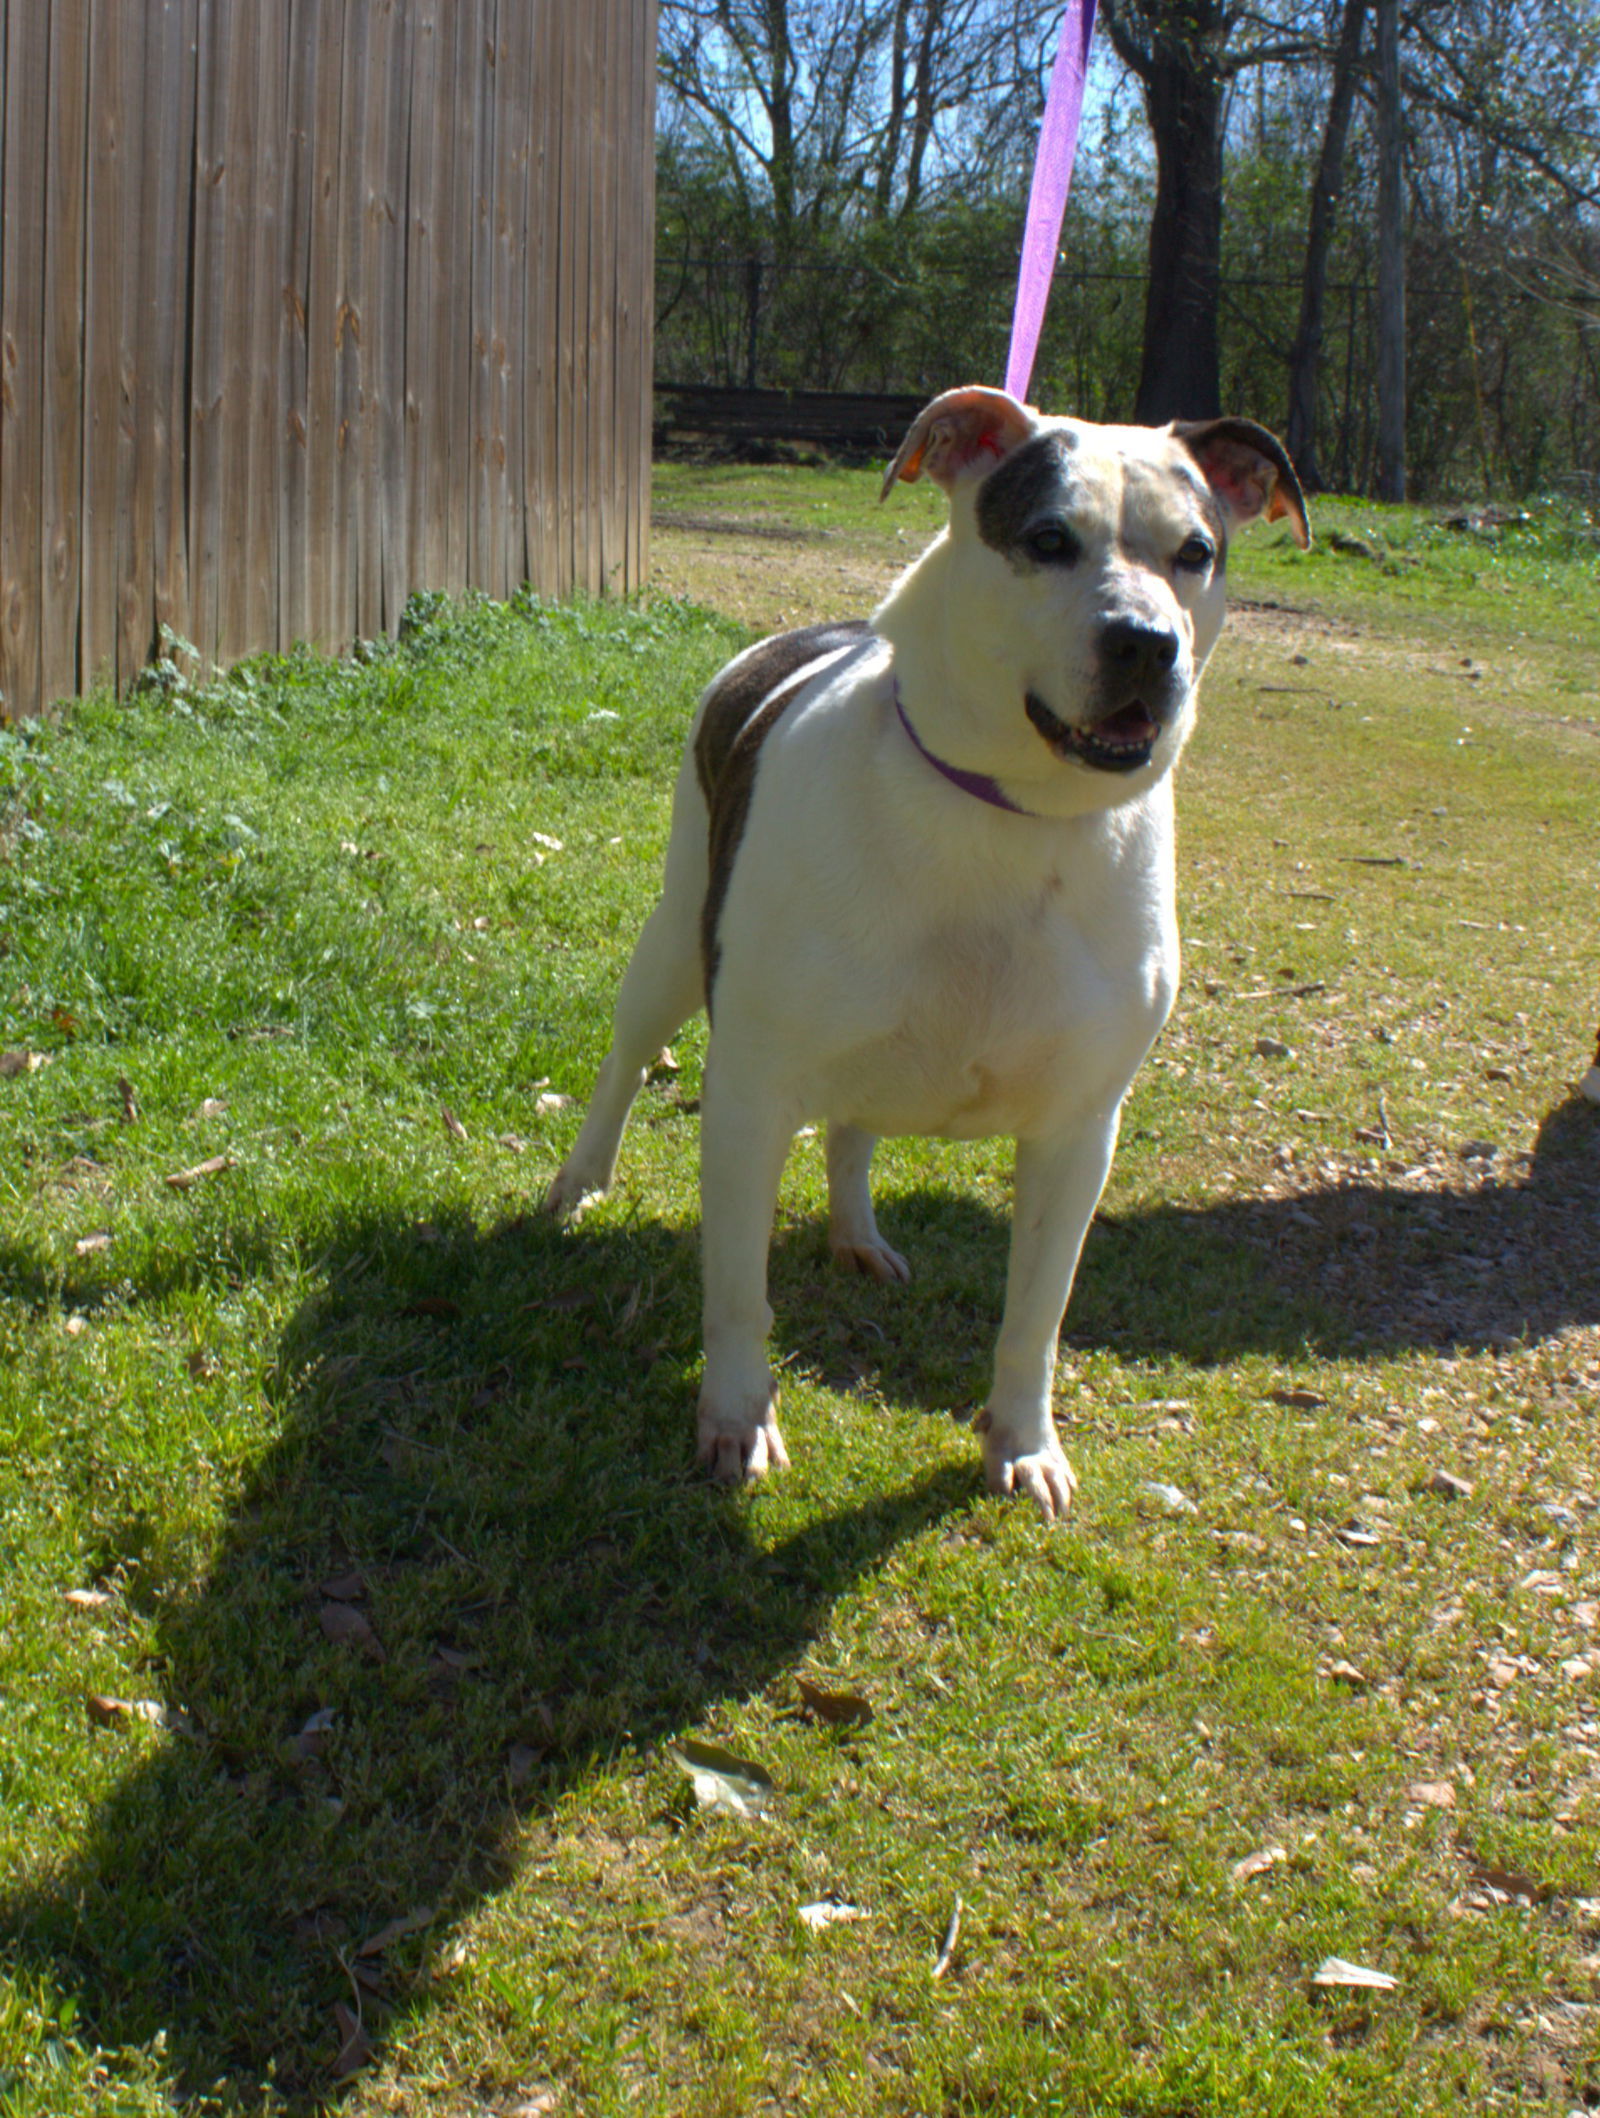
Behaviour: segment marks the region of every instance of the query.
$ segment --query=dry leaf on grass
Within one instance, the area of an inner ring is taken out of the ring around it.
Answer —
[[[331,1733],[336,1723],[336,1709],[326,1706],[313,1713],[293,1739],[290,1747],[295,1759],[304,1762],[320,1756],[327,1736]]]
[[[334,2006],[335,2025],[340,2042],[338,2052],[333,2064],[333,2078],[337,2081],[345,2080],[371,2061],[373,2054],[372,2043],[360,2019],[342,2001]]]
[[[1326,1395],[1314,1389],[1298,1388],[1273,1389],[1268,1394],[1270,1401],[1286,1408],[1312,1410],[1325,1408],[1330,1403]]]
[[[192,1737],[196,1731],[184,1713],[155,1700],[125,1700],[107,1695],[88,1693],[85,1700],[88,1717],[93,1725],[105,1727],[125,1727],[142,1720],[169,1733]]]
[[[441,1106],[441,1114],[444,1126],[448,1134],[457,1141],[466,1142],[470,1137],[466,1127],[448,1106]]]
[[[327,1638],[337,1644],[356,1645],[379,1661],[385,1659],[384,1650],[365,1614],[350,1604],[334,1600],[324,1603],[319,1614],[321,1627]]]
[[[393,1942],[430,1924],[435,1917],[436,1907],[422,1906],[405,1915],[393,1919],[359,1944],[355,1953],[359,1957],[370,1957],[380,1954]]]
[[[109,1592],[101,1589],[74,1588],[64,1591],[64,1600],[73,1607],[83,1609],[98,1609],[109,1605],[115,1600]]]
[[[226,1101],[215,1097],[207,1097],[200,1103],[194,1115],[197,1120],[212,1120],[226,1115],[229,1107]]]
[[[102,1252],[110,1248],[113,1242],[113,1235],[107,1231],[100,1231],[77,1239],[74,1246],[76,1255],[84,1256]]]
[[[1329,1664],[1326,1673],[1328,1680],[1333,1683],[1343,1685],[1353,1690],[1362,1690],[1367,1688],[1371,1681],[1368,1675],[1347,1660],[1339,1659]]]
[[[163,1180],[169,1188],[184,1191],[198,1183],[236,1167],[235,1159],[227,1155],[217,1155],[187,1169],[169,1174]]]
[[[866,1699],[854,1694],[830,1691],[797,1674],[795,1681],[803,1703],[820,1720],[832,1726],[849,1727],[865,1727],[873,1720],[873,1709]]]
[[[125,1076],[119,1076],[116,1085],[118,1090],[121,1108],[121,1123],[125,1126],[132,1126],[139,1121],[140,1114],[136,1092],[132,1083]]]
[[[686,1738],[680,1743],[669,1746],[669,1754],[690,1780],[698,1806],[748,1818],[759,1816],[776,1792],[773,1781],[760,1765],[715,1746]]]
[[[13,1050],[0,1052],[0,1078],[13,1078],[29,1074],[51,1063],[53,1054]]]
[[[833,1924],[860,1921],[870,1916],[864,1909],[831,1898],[799,1906],[798,1915],[802,1923],[812,1931],[820,1931]]]
[[[536,1096],[534,1107],[537,1113],[546,1114],[562,1110],[568,1107],[572,1099],[567,1095],[552,1091],[544,1091]]]
[[[1455,1807],[1456,1791],[1453,1783],[1447,1780],[1415,1783],[1408,1788],[1409,1798],[1423,1806],[1449,1810]]]
[[[1399,1982],[1392,1975],[1333,1956],[1324,1960],[1310,1980],[1313,1987],[1327,1989],[1355,1989],[1377,1991],[1392,1991]]]
[[[1259,1849],[1237,1862],[1230,1871],[1234,1883],[1242,1883],[1268,1872],[1288,1859],[1286,1849],[1276,1844]]]
[[[359,1571],[349,1571],[324,1581],[319,1585],[324,1596],[343,1602],[354,1602],[362,1599],[366,1592],[364,1577]]]

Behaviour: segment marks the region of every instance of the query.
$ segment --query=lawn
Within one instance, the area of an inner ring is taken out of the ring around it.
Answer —
[[[798,1142],[781,1199],[772,1273],[790,1472],[731,1496],[695,1474],[697,1025],[641,1098],[614,1195],[565,1232],[535,1212],[604,1049],[610,997],[655,885],[677,752],[697,689],[755,625],[863,610],[936,519],[921,487],[878,510],[868,473],[667,467],[658,478],[658,596],[636,607],[414,603],[404,637],[341,664],[296,654],[204,681],[175,662],[134,701],[84,700],[51,731],[0,731],[0,1520],[8,1592],[0,1622],[0,2113],[695,2113],[1032,2113],[1207,2118],[1570,2110],[1600,2106],[1600,1112],[1574,1097],[1600,1010],[1600,606],[1589,526],[1546,509],[1504,526],[1329,503],[1308,556],[1268,532],[1236,547],[1231,618],[1179,787],[1186,974],[1176,1016],[1138,1082],[1069,1318],[1057,1409],[1083,1488],[1064,1527],[985,1497],[971,1434],[1004,1283],[1006,1146],[887,1145],[879,1212],[916,1276],[903,1291],[835,1277],[826,1262],[820,1140]],[[682,1769],[697,1743],[751,1762],[771,1786]],[[1316,1985],[1330,1956],[1395,1982]]]

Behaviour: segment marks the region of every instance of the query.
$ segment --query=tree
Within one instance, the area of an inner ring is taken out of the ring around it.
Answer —
[[[1338,207],[1343,188],[1347,141],[1358,88],[1358,71],[1369,0],[1344,0],[1332,55],[1329,95],[1310,201],[1302,274],[1301,306],[1296,334],[1289,355],[1288,407],[1284,440],[1305,490],[1322,490],[1325,482],[1316,457],[1316,414],[1320,365],[1322,359],[1329,264]]]

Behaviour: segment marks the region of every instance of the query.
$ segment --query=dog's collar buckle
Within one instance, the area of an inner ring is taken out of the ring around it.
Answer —
[[[896,680],[893,693],[896,709],[901,723],[914,748],[941,775],[961,790],[992,806],[1017,815],[1033,815],[1011,799],[992,776],[975,773],[952,765],[931,751],[923,742],[906,712]]]

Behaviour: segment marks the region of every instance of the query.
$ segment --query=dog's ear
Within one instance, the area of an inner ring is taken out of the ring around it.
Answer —
[[[1230,529],[1249,523],[1264,512],[1268,522],[1288,516],[1294,541],[1303,549],[1310,546],[1311,536],[1303,493],[1287,451],[1269,430],[1242,418],[1226,417],[1196,422],[1175,421],[1170,431],[1189,449],[1225,512]]]
[[[964,471],[992,468],[1034,430],[1034,415],[1006,392],[977,385],[947,391],[929,403],[918,416],[886,471],[880,498],[886,498],[898,480],[913,481],[925,472],[948,492]]]

